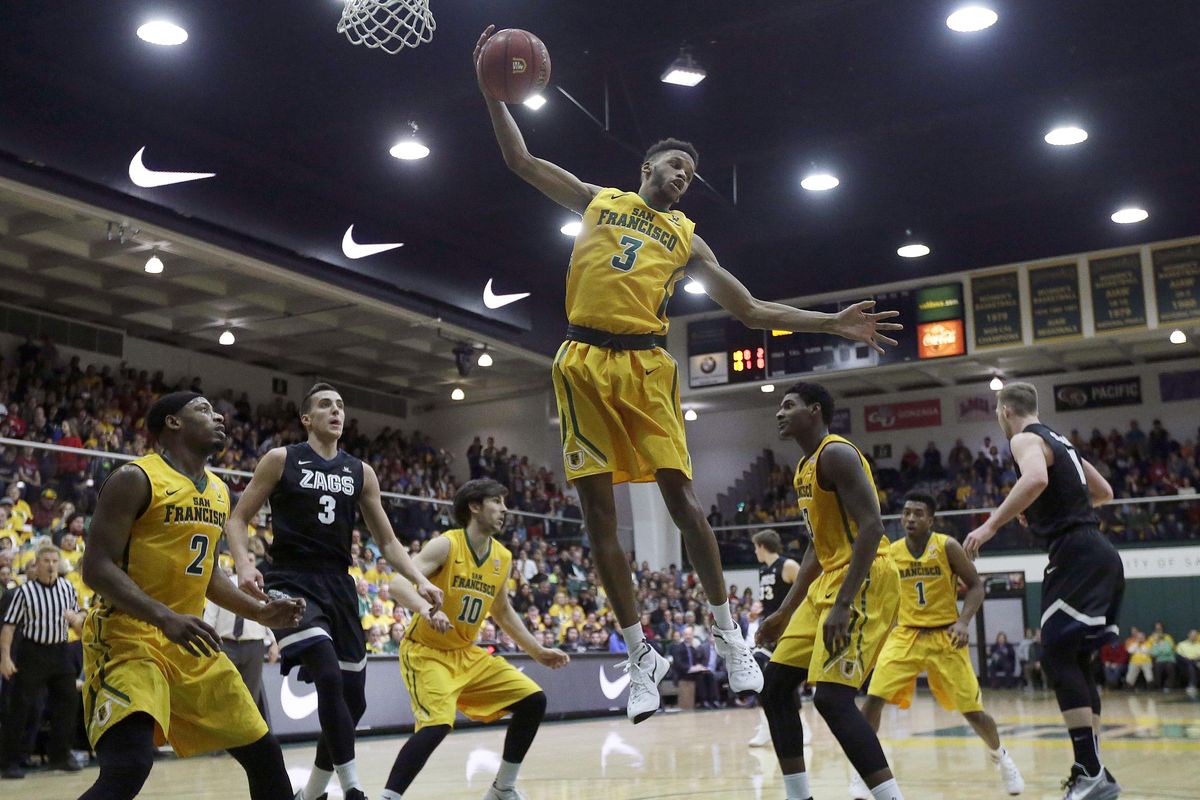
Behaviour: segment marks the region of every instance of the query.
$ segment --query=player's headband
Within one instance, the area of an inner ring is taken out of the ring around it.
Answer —
[[[146,416],[146,427],[155,436],[159,435],[165,426],[165,421],[168,416],[175,415],[189,403],[204,395],[189,391],[181,391],[164,395],[152,404]]]

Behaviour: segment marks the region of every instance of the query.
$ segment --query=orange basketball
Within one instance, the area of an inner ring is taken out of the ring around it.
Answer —
[[[507,103],[518,103],[547,87],[551,72],[551,63],[547,49],[542,41],[532,33],[519,29],[504,29],[497,32],[487,40],[480,55],[480,72],[486,92],[496,100]]]

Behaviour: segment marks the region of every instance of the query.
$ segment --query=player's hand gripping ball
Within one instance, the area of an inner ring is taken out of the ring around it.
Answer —
[[[505,29],[492,33],[492,25],[482,34],[475,50],[475,61],[480,84],[487,94],[496,100],[507,103],[519,103],[548,87],[551,71],[551,62],[546,46],[536,35],[522,29]]]

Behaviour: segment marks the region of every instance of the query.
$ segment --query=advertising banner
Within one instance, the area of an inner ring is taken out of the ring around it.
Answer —
[[[941,425],[941,401],[938,397],[926,400],[889,404],[869,405],[864,408],[865,425],[867,432],[873,432],[907,428],[917,428]]]
[[[1055,411],[1075,411],[1087,409],[1140,404],[1142,400],[1140,376],[1127,378],[1054,385]]]

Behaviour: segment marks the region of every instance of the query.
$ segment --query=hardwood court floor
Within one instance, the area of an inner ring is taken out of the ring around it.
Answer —
[[[756,710],[663,713],[635,728],[622,717],[545,724],[528,756],[519,785],[531,800],[636,800],[661,798],[776,800],[784,796],[778,765],[770,748],[746,748],[759,717]],[[1103,759],[1126,789],[1123,799],[1200,798],[1200,705],[1181,694],[1106,695],[1106,729],[1102,747]],[[909,711],[886,710],[882,733],[888,756],[908,800],[987,800],[1007,797],[982,745],[958,715],[944,712],[923,692]],[[1071,755],[1052,696],[996,691],[984,697],[990,711],[999,722],[1003,739],[1026,778],[1025,798],[1060,800]],[[501,755],[503,728],[470,728],[449,736],[405,797],[444,800],[478,800],[486,791]],[[150,800],[231,800],[247,796],[244,775],[233,760],[224,756],[159,760],[140,797]],[[848,765],[831,734],[810,707],[803,711],[806,724],[814,723],[813,743],[806,752],[815,800],[846,799]],[[76,774],[31,774],[26,780],[0,784],[1,795],[42,800],[75,797],[95,779],[95,767]],[[369,797],[377,798],[403,737],[363,737],[358,746],[359,770]],[[286,760],[295,785],[304,781],[314,752],[311,744],[285,747]]]

